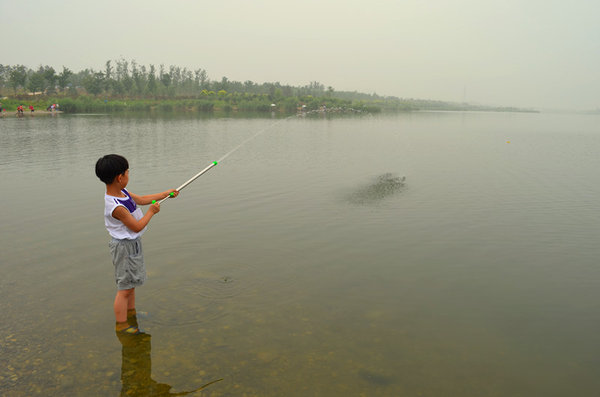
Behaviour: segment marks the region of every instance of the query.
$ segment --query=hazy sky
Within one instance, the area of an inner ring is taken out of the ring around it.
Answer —
[[[103,69],[106,60],[135,59],[139,64],[176,65],[193,69],[204,68],[212,80],[219,80],[224,76],[232,80],[304,85],[314,80],[333,88],[409,98],[436,99],[498,105],[544,108],[600,109],[600,1],[596,0],[305,0],[178,0],[119,0],[88,1],[82,0],[0,0],[1,64],[23,64],[34,69],[41,64],[61,70],[63,65],[76,71],[86,68]]]

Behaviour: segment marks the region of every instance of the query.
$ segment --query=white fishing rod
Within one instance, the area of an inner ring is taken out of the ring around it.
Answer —
[[[218,163],[219,162],[215,161],[195,175],[176,189],[177,192],[181,191],[184,188],[194,181],[196,179],[218,164]],[[168,196],[157,202],[160,204],[170,197],[174,196],[173,192]],[[156,202],[154,199],[152,203]]]
[[[199,172],[191,178],[176,189],[177,193],[187,186],[199,177],[215,166],[220,162],[236,151],[245,144],[272,127],[294,116],[291,116],[284,119],[282,119],[270,125],[259,131],[255,134],[241,143],[223,156],[217,161],[212,162],[211,164]],[[160,204],[169,198],[174,196],[173,191],[170,195],[157,202]],[[152,203],[156,203],[156,200],[153,200]]]

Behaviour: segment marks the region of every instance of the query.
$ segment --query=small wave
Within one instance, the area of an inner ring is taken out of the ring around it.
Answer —
[[[145,301],[150,315],[146,322],[175,327],[210,323],[228,316],[249,302],[261,306],[262,296],[267,292],[285,298],[285,291],[296,281],[289,273],[294,271],[291,266],[283,266],[279,264],[274,267],[266,265],[230,262],[232,263],[214,263],[203,264],[198,272],[191,273],[184,279],[179,278],[171,281],[158,288],[151,290]]]
[[[227,301],[246,293],[250,293],[257,288],[258,279],[251,276],[253,272],[253,267],[246,265],[221,265],[217,268],[216,266],[205,265],[201,276],[192,276],[183,281],[173,282],[151,292],[150,304],[155,307],[149,309],[153,312],[148,322],[164,325],[175,325],[179,326],[209,322],[227,315]]]

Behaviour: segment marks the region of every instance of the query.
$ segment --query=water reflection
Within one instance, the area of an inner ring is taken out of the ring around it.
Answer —
[[[122,356],[121,377],[122,387],[120,396],[151,396],[174,395],[170,393],[171,386],[158,383],[151,378],[151,335],[147,334],[130,335],[116,332],[118,338],[122,346]]]
[[[135,334],[127,334],[120,332],[116,332],[117,337],[122,346],[121,384],[122,384],[120,396],[158,396],[184,396],[201,390],[224,379],[212,381],[194,390],[179,392],[171,392],[172,386],[165,383],[159,383],[152,379],[151,350],[151,335],[147,333]]]

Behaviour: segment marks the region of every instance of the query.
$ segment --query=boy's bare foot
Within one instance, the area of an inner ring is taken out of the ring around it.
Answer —
[[[115,328],[117,332],[127,334],[136,334],[145,333],[139,329],[137,325],[138,324],[132,325],[131,325],[127,322],[117,322]]]
[[[116,322],[116,326],[115,327],[116,331],[120,331],[130,326],[129,325],[127,322]]]
[[[127,326],[129,327],[119,330],[117,328],[117,332],[124,334],[135,335],[144,334],[144,332],[137,327],[135,326]]]

